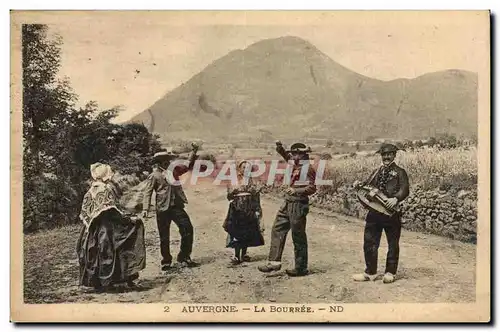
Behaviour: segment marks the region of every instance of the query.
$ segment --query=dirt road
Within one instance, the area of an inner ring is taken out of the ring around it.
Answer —
[[[185,188],[190,203],[187,207],[195,228],[195,245],[192,258],[201,263],[201,267],[176,269],[166,274],[161,272],[158,234],[154,215],[145,221],[147,254],[147,267],[141,274],[139,282],[140,291],[126,291],[118,287],[113,293],[99,294],[76,287],[78,271],[74,246],[79,233],[77,226],[25,236],[25,301],[30,303],[67,302],[130,302],[134,303],[157,302],[171,303],[180,302],[235,302],[320,303],[365,302],[469,302],[475,300],[475,246],[436,236],[404,231],[401,238],[400,266],[398,280],[393,284],[383,284],[381,280],[373,282],[356,283],[351,280],[351,275],[363,271],[363,256],[362,247],[363,225],[361,221],[335,215],[328,215],[313,209],[308,218],[309,259],[311,275],[299,278],[290,278],[282,272],[267,276],[257,270],[257,266],[265,260],[268,252],[271,225],[281,202],[266,196],[262,200],[266,230],[265,234],[266,246],[249,250],[252,261],[236,267],[228,267],[231,250],[224,247],[226,235],[221,226],[228,205],[224,188],[208,185]],[[293,265],[293,245],[289,234],[286,245],[283,264],[285,269]],[[174,258],[177,253],[180,239],[176,226],[172,224],[171,248]],[[383,236],[379,256],[379,271],[383,272],[387,247]]]

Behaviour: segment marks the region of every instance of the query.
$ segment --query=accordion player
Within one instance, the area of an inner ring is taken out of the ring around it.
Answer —
[[[402,227],[401,214],[398,210],[398,204],[409,196],[409,181],[406,171],[395,163],[396,152],[400,149],[394,145],[384,143],[377,152],[382,156],[382,166],[372,172],[368,180],[362,183],[356,181],[354,185],[357,191],[357,196],[360,202],[369,210],[365,220],[364,239],[363,247],[366,266],[364,272],[353,276],[354,281],[364,281],[375,280],[377,276],[378,249],[380,244],[382,232],[386,233],[388,245],[385,273],[383,279],[384,284],[395,282],[399,259],[399,241]]]

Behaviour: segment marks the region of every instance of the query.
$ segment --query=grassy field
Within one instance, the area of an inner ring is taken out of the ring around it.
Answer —
[[[475,147],[470,149],[437,150],[429,149],[423,149],[405,152],[399,152],[396,158],[396,163],[402,167],[407,171],[411,184],[420,186],[424,189],[432,189],[441,188],[446,190],[451,189],[471,189],[477,185],[477,151]],[[380,155],[361,156],[340,158],[329,160],[328,177],[334,181],[333,188],[337,188],[342,185],[351,184],[356,180],[361,180],[367,178],[371,172],[380,165]]]

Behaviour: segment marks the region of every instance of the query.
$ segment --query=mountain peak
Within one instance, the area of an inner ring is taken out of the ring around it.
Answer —
[[[272,38],[261,40],[250,45],[247,49],[248,50],[260,49],[261,48],[272,50],[287,48],[291,48],[300,49],[300,48],[309,50],[310,49],[316,49],[316,47],[308,41],[299,37],[290,35],[288,36],[284,36],[276,38]]]
[[[194,137],[224,141],[260,137],[262,129],[280,138],[295,137],[305,137],[311,134],[328,138],[351,139],[362,139],[368,136],[380,136],[396,138],[423,138],[434,132],[446,130],[451,133],[470,134],[477,131],[477,77],[453,70],[426,74],[414,79],[401,79],[386,82],[369,78],[348,69],[337,63],[306,40],[295,36],[285,36],[258,41],[243,50],[235,50],[216,60],[181,86],[171,91],[152,105],[150,111],[139,114],[132,121],[155,123],[155,131],[165,137],[173,138]],[[461,114],[461,120],[451,121],[456,114]]]

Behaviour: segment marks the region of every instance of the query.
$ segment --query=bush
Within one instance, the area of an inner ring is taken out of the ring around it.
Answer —
[[[150,134],[143,125],[129,124],[121,126],[110,124],[108,128],[92,131],[93,126],[90,121],[87,128],[67,134],[69,138],[62,145],[53,144],[59,149],[58,156],[54,156],[41,158],[43,169],[51,171],[56,176],[48,178],[41,174],[33,173],[24,173],[24,231],[28,232],[77,222],[83,196],[88,188],[88,181],[90,177],[90,165],[96,162],[108,163],[119,176],[127,176],[125,189],[138,183],[138,176],[150,167],[152,156],[159,148],[159,144],[155,137]],[[82,131],[86,131],[86,134],[78,135]],[[59,129],[63,131],[68,128]],[[48,162],[49,158],[53,162]]]
[[[117,113],[111,112],[104,117],[97,109],[87,109],[82,111],[86,116],[72,122],[73,126],[65,125],[59,125],[57,131],[47,133],[40,145],[42,152],[39,159],[38,172],[34,171],[34,167],[27,167],[24,176],[24,231],[28,232],[78,222],[78,216],[83,196],[88,187],[88,181],[90,177],[90,165],[97,162],[109,163],[115,172],[137,176],[149,168],[153,154],[161,148],[156,136],[151,135],[142,124],[131,124],[121,125],[111,124],[110,119]],[[44,177],[42,172],[54,174],[53,178]],[[32,160],[26,157],[25,164],[29,166]],[[68,114],[69,118],[76,114]]]
[[[450,149],[458,147],[459,143],[459,142],[455,135],[449,134],[444,134],[437,137],[437,144],[441,147]]]
[[[42,228],[52,228],[73,223],[77,220],[80,212],[80,204],[75,204],[79,199],[84,189],[83,185],[75,190],[71,185],[64,181],[57,179],[47,178],[43,176],[36,176],[25,184],[23,196],[24,200],[24,213],[23,224],[25,232],[30,232]]]
[[[199,159],[202,160],[209,160],[214,164],[216,164],[217,160],[215,156],[215,155],[207,153],[205,154],[203,154],[199,156]]]

